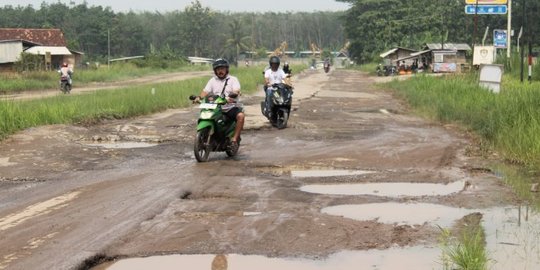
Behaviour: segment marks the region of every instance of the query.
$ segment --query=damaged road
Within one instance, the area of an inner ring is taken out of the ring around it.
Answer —
[[[98,263],[124,258],[171,254],[237,254],[320,259],[342,251],[382,250],[410,246],[436,247],[440,231],[436,219],[412,223],[384,222],[378,218],[356,219],[344,215],[327,213],[322,210],[332,206],[395,203],[435,204],[453,208],[484,209],[509,205],[515,200],[514,196],[489,169],[484,170],[492,161],[473,155],[475,146],[469,137],[452,126],[440,126],[409,114],[407,106],[389,92],[375,87],[372,79],[359,72],[337,70],[327,74],[312,70],[300,77],[295,84],[294,107],[287,129],[279,130],[271,127],[260,114],[261,95],[243,97],[247,118],[239,155],[231,159],[223,153],[212,153],[208,163],[197,163],[192,155],[197,109],[171,110],[146,117],[109,121],[90,127],[58,125],[27,129],[0,143],[0,269],[85,269],[91,267],[106,269],[110,264]],[[410,194],[405,186],[397,196],[389,196],[381,186],[360,194],[306,192],[306,185],[374,184],[437,184],[451,188],[460,183],[464,187],[444,193]],[[392,214],[398,217],[404,214],[398,210]]]

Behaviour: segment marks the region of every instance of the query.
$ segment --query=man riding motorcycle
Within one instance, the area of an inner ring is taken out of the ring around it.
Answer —
[[[67,80],[69,85],[71,86],[72,84],[72,78],[73,70],[70,68],[69,68],[68,64],[64,62],[61,67],[59,71],[61,77],[61,81],[63,80]]]
[[[265,84],[264,89],[266,94],[265,97],[265,103],[266,111],[270,113],[271,111],[271,105],[272,101],[271,99],[272,91],[270,87],[275,84],[279,84],[283,83],[290,86],[289,78],[287,74],[281,69],[279,69],[280,63],[280,59],[276,56],[272,56],[269,60],[270,69],[266,70],[264,76],[265,80]]]
[[[238,147],[238,143],[244,123],[245,115],[241,106],[237,104],[238,98],[240,95],[240,82],[236,77],[229,75],[229,64],[227,60],[223,59],[217,59],[213,64],[213,68],[215,76],[210,79],[205,87],[200,94],[200,98],[203,98],[207,96],[224,95],[229,103],[222,107],[224,114],[231,120],[236,121],[236,126],[234,136],[231,141],[231,145],[234,147]]]

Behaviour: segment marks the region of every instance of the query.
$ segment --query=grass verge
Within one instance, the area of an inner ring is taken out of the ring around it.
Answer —
[[[91,94],[77,95],[61,95],[49,98],[26,101],[0,101],[0,139],[3,139],[17,131],[36,126],[54,124],[93,123],[103,119],[124,118],[153,113],[167,109],[184,107],[190,104],[188,98],[190,94],[199,94],[211,76],[207,78],[198,78],[184,81],[132,87],[115,90],[97,91]],[[257,90],[257,86],[262,80],[261,70],[257,68],[241,68],[237,69],[231,69],[231,73],[239,78],[242,85],[243,93],[248,94]]]
[[[94,82],[106,82],[119,81],[149,75],[173,72],[207,70],[211,68],[203,66],[184,66],[176,68],[163,69],[157,68],[139,68],[134,65],[126,63],[127,64],[113,64],[109,70],[106,66],[95,69],[79,69],[75,70],[74,79],[74,83],[79,86]],[[41,71],[37,72],[17,73],[0,73],[0,93],[6,93],[32,90],[53,89],[58,87],[59,74],[55,71]]]
[[[536,82],[531,84],[527,83],[523,84],[509,76],[505,76],[501,94],[495,94],[478,86],[475,76],[469,75],[457,75],[438,78],[426,76],[420,76],[407,81],[395,81],[387,84],[406,99],[416,112],[426,117],[445,123],[453,122],[466,126],[481,136],[487,145],[493,148],[504,156],[507,161],[536,168],[540,165],[540,111],[537,107],[540,103],[540,83]]]

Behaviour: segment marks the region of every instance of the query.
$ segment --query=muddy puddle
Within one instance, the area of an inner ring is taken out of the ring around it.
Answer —
[[[391,270],[400,269],[430,270],[440,268],[439,258],[440,252],[437,248],[423,247],[415,247],[401,248],[397,247],[384,250],[352,251],[344,251],[330,255],[328,258],[322,259],[290,258],[270,258],[262,256],[252,255],[176,255],[126,259],[115,263],[106,269],[113,270],[159,269],[164,270],[172,269],[213,270],[278,270],[336,270],[369,269]]]
[[[526,207],[507,207],[483,209],[475,209],[455,208],[434,204],[412,203],[408,204],[392,203],[379,203],[377,204],[344,205],[333,206],[322,209],[323,213],[362,221],[375,220],[381,223],[401,225],[420,225],[425,223],[446,228],[450,228],[458,220],[469,214],[477,212],[482,214],[482,225],[485,231],[486,239],[486,249],[489,260],[489,269],[501,270],[505,269],[540,269],[540,214],[531,211]]]
[[[98,147],[109,149],[127,149],[140,148],[144,148],[153,147],[158,145],[157,143],[137,142],[112,142],[110,143],[92,143],[84,144],[85,146]]]
[[[298,178],[302,178],[325,177],[329,177],[350,176],[354,176],[370,174],[376,173],[374,171],[358,170],[327,170],[321,169],[323,170],[292,170],[290,171],[291,177]]]
[[[342,184],[330,185],[320,184],[306,185],[301,187],[300,190],[309,193],[335,195],[368,195],[390,197],[404,197],[409,196],[413,197],[426,196],[443,196],[457,193],[463,190],[465,186],[466,181],[457,181],[447,184],[419,183],[369,183],[347,184]]]
[[[336,216],[340,216],[352,219],[365,221],[374,220],[380,223],[402,225],[422,225],[426,223],[443,227],[449,227],[457,220],[470,213],[471,210],[456,208],[433,204],[415,203],[406,204],[389,202],[390,203],[381,203],[350,205],[341,205],[329,207],[322,209],[322,213]]]

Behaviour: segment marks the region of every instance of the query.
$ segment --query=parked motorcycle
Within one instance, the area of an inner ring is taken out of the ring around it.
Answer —
[[[227,117],[222,110],[224,106],[230,105],[224,96],[208,96],[203,99],[199,106],[201,110],[199,115],[197,127],[197,133],[194,145],[194,153],[195,157],[198,162],[204,162],[208,161],[210,152],[226,152],[227,156],[231,157],[237,154],[240,144],[240,137],[238,140],[238,146],[234,147],[231,143],[234,133],[236,125],[236,121]],[[188,98],[193,101],[197,100],[197,97],[192,95]]]
[[[281,83],[270,86],[272,92],[271,97],[271,104],[269,111],[267,111],[266,102],[266,98],[261,104],[261,109],[262,113],[270,122],[274,126],[280,129],[286,128],[291,108],[293,91],[291,87],[290,87],[285,84]]]
[[[65,94],[69,94],[72,88],[72,86],[70,82],[70,78],[67,76],[61,76],[60,81],[60,90]]]

